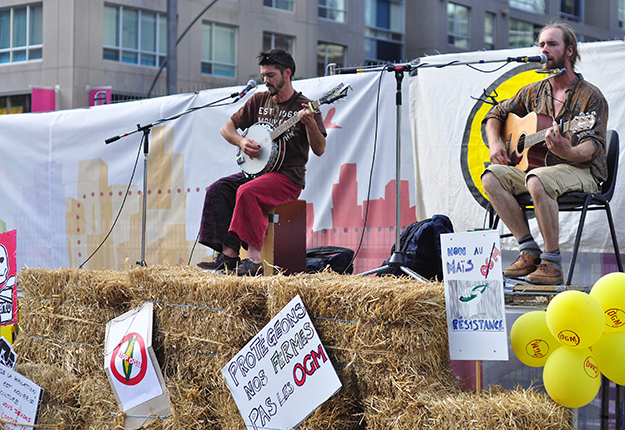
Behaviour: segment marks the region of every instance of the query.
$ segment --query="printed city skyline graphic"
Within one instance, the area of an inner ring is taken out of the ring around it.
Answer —
[[[200,193],[202,200],[207,186],[186,187],[184,183],[184,154],[173,154],[174,140],[174,129],[168,126],[154,128],[151,140],[151,151],[148,160],[148,181],[146,243],[146,263],[152,264],[186,265],[195,240],[186,240],[187,228],[196,231],[199,226],[186,226],[187,198],[193,193]],[[109,184],[108,166],[102,159],[92,159],[79,162],[77,198],[66,198],[66,224],[70,267],[79,267],[101,243],[109,231],[122,203],[128,184]],[[332,228],[313,231],[314,211],[312,202],[307,204],[307,248],[331,244],[356,250],[361,238],[367,202],[358,202],[357,164],[344,164],[340,169],[339,182],[332,186]],[[124,207],[110,237],[85,266],[89,268],[125,268],[127,257],[132,267],[141,255],[142,192],[137,185],[131,185]],[[395,181],[391,180],[385,187],[384,197],[370,201],[366,231],[354,269],[354,274],[380,266],[390,255],[390,249],[395,241]],[[408,204],[410,200],[408,181],[401,181],[401,218],[402,228],[416,221],[415,207]],[[206,256],[207,248],[197,244],[192,264]]]

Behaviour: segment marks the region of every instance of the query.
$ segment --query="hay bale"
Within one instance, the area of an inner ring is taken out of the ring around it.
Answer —
[[[21,332],[15,344],[19,363],[18,370],[45,389],[40,423],[56,428],[79,429],[119,428],[124,422],[103,369],[105,326],[108,321],[145,302],[154,302],[154,338],[152,343],[168,387],[172,409],[172,416],[153,421],[148,427],[158,429],[245,429],[243,421],[221,374],[221,369],[264,325],[296,295],[300,295],[343,384],[342,389],[301,424],[302,429],[509,428],[570,428],[566,411],[544,396],[530,391],[503,392],[495,390],[478,396],[460,391],[449,367],[447,333],[443,284],[391,277],[371,278],[324,273],[298,276],[242,277],[212,275],[187,267],[154,266],[123,271],[25,269],[19,275],[23,295],[20,318]]]

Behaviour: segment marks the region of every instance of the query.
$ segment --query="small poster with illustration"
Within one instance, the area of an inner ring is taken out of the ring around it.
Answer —
[[[450,354],[451,360],[508,360],[507,335],[505,313],[502,266],[499,235],[498,231],[486,230],[470,232],[445,234],[441,235],[441,247],[444,277]]]

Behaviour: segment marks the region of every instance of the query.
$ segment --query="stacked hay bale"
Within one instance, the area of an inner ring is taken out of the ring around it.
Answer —
[[[324,273],[311,275],[261,277],[257,278],[210,275],[188,267],[147,267],[124,272],[110,271],[26,269],[20,273],[20,287],[23,293],[20,320],[21,332],[14,346],[19,356],[17,370],[45,389],[40,421],[44,427],[64,429],[112,429],[124,422],[104,371],[103,354],[106,322],[147,301],[155,303],[154,348],[168,387],[173,415],[152,422],[148,427],[163,429],[241,429],[245,427],[221,374],[221,369],[257,332],[298,293],[301,297],[343,384],[343,388],[305,421],[300,429],[384,429],[470,428],[571,429],[568,413],[543,395],[523,390],[508,392],[494,389],[479,395],[460,392],[449,369],[443,285],[439,283],[427,283],[389,277],[371,278]]]

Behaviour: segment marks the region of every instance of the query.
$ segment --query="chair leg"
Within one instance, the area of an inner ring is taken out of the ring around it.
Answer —
[[[574,245],[572,257],[571,258],[569,271],[565,285],[570,287],[572,280],[573,274],[578,252],[584,225],[589,203],[592,196],[590,194],[586,199],[581,213]]]
[[[609,203],[606,203],[605,207],[609,225],[613,246],[618,267],[620,272],[624,272],[621,257],[614,226],[613,219],[610,208]]]

